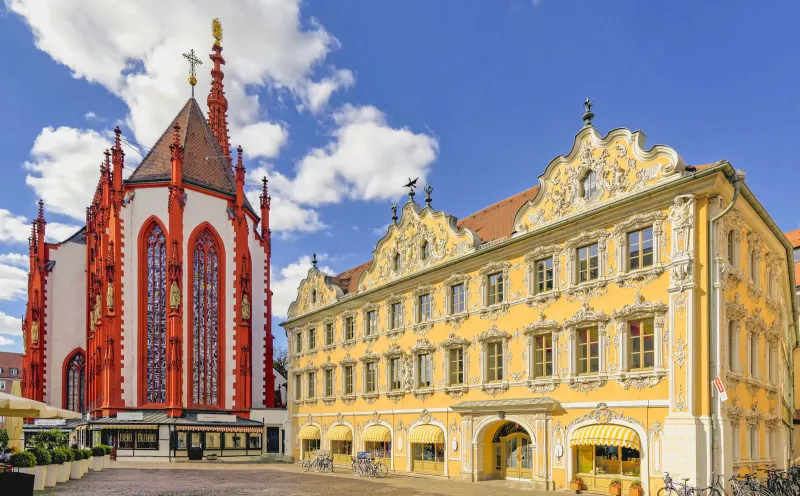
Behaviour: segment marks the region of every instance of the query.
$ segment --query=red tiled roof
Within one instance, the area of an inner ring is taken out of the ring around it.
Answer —
[[[361,275],[370,265],[372,261],[369,261],[341,273],[334,277],[332,283],[335,284],[341,288],[345,294],[357,291],[358,282]]]
[[[10,352],[0,352],[0,368],[3,372],[0,372],[0,379],[10,380],[17,379],[21,379],[22,361],[22,354]],[[13,368],[17,370],[17,374],[11,374],[10,369]],[[10,392],[10,383],[6,385],[6,392]]]

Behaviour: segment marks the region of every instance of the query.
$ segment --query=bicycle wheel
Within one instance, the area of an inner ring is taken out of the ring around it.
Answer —
[[[388,469],[386,465],[382,463],[379,463],[376,468],[376,473],[378,478],[384,478],[388,473]]]
[[[657,491],[657,496],[680,496],[677,491],[673,489],[665,487],[663,487]]]
[[[301,464],[305,472],[309,471],[311,465],[309,460],[305,459],[307,460],[303,460]]]

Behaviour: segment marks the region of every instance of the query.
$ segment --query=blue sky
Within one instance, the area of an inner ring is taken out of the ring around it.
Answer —
[[[183,52],[193,47],[205,62],[199,69],[198,99],[203,106],[208,89],[210,19],[219,15],[225,28],[226,86],[231,103],[232,143],[244,145],[253,179],[268,173],[276,200],[273,271],[277,315],[284,311],[313,251],[321,254],[323,267],[339,272],[367,260],[390,219],[389,203],[403,195],[403,179],[413,174],[433,183],[434,206],[461,217],[531,186],[553,156],[567,152],[580,125],[585,97],[595,100],[595,124],[602,132],[618,127],[644,130],[649,143],[673,146],[690,165],[725,159],[746,171],[748,184],[783,230],[800,227],[793,203],[798,172],[791,146],[797,139],[800,104],[795,21],[800,15],[800,3],[778,0],[756,9],[754,1],[688,1],[564,0],[349,2],[276,0],[266,3],[175,0],[168,8],[153,0],[98,7],[88,0],[6,0],[0,11],[0,42],[5,48],[0,87],[6,117],[0,121],[1,180],[0,188],[0,350],[21,350],[18,319],[24,308],[20,254],[27,252],[23,222],[35,214],[35,200],[45,195],[52,236],[70,231],[90,194],[109,131],[119,122],[127,139],[150,146],[189,96]],[[273,331],[279,344],[286,342],[277,319]],[[128,149],[128,167],[135,167],[140,155]]]

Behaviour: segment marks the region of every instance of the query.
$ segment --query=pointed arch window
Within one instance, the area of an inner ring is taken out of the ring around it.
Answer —
[[[66,368],[66,388],[65,409],[77,412],[84,413],[85,409],[84,399],[85,389],[85,357],[83,353],[77,352],[70,358]]]
[[[219,405],[219,333],[220,311],[220,247],[217,238],[208,228],[204,228],[196,237],[192,245],[192,315],[192,404],[197,405]]]
[[[149,226],[145,240],[146,274],[145,280],[146,288],[146,377],[145,402],[153,404],[166,403],[166,344],[167,340],[166,321],[167,314],[166,305],[167,281],[166,236],[162,228],[156,221]]]

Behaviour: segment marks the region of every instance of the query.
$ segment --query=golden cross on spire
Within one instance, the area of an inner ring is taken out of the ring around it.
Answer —
[[[220,43],[223,37],[223,31],[220,19],[215,17],[212,21],[212,35],[215,40],[215,45],[220,46]]]
[[[183,54],[183,57],[189,61],[190,67],[190,75],[188,79],[189,82],[192,87],[192,97],[194,97],[194,87],[197,82],[195,70],[196,65],[202,65],[202,60],[198,59],[193,48],[188,52]]]

